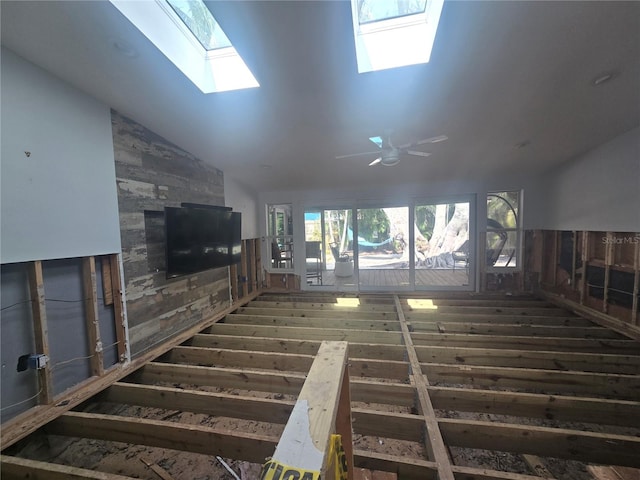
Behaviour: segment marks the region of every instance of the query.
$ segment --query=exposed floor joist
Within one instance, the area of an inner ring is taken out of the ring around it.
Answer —
[[[353,429],[355,434],[354,461],[357,467],[398,473],[401,479],[532,480],[537,477],[507,470],[460,464],[451,449],[479,449],[538,456],[543,465],[547,457],[612,465],[640,466],[640,344],[553,305],[531,298],[450,295],[337,295],[323,294],[262,295],[182,343],[93,398],[85,407],[61,415],[41,430],[47,434],[150,446],[262,463],[272,452],[322,340],[348,340]],[[9,455],[6,451],[2,461],[2,478],[24,478],[88,478],[123,479],[114,472],[92,472],[77,465],[62,466]],[[221,427],[195,423],[182,413],[190,412],[198,418],[225,419]],[[126,409],[136,407],[158,413],[158,418],[137,418]],[[384,449],[391,446],[408,449],[400,454]],[[260,424],[261,431],[251,431],[253,424]]]

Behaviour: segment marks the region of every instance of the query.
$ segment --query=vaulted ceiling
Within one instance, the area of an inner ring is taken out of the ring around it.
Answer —
[[[357,73],[349,2],[342,1],[212,1],[207,4],[260,83],[259,89],[204,95],[107,1],[65,2],[1,1],[3,45],[224,171],[227,175],[257,191],[362,185],[400,185],[406,183],[540,173],[566,161],[640,124],[640,2],[563,2],[445,1],[430,63],[361,75]],[[396,144],[446,134],[449,141],[426,146],[432,157],[406,157],[397,167],[366,166],[375,156],[336,160],[337,155],[373,150],[368,137],[393,130]],[[133,57],[122,54],[113,44],[124,41],[136,50]],[[613,79],[596,87],[592,81],[607,72],[613,72]]]

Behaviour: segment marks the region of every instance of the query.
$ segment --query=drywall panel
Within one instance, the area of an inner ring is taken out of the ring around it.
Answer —
[[[1,387],[0,391],[1,419],[3,423],[7,420],[37,404],[38,382],[35,370],[17,371],[18,357],[35,352],[35,348],[32,316],[26,264],[2,265],[0,278],[1,292],[0,304],[2,309],[1,324],[0,354],[1,358]]]
[[[0,259],[2,263],[74,257],[120,252],[120,241],[113,147],[109,108],[4,48],[1,52],[1,198],[1,240]]]
[[[258,218],[257,207],[257,197],[247,189],[236,181],[225,175],[224,180],[225,205],[233,208],[233,210],[242,214],[242,238],[245,239],[257,238],[259,236],[257,218]]]
[[[548,173],[537,196],[545,213],[539,216],[535,225],[529,228],[556,230],[577,230],[600,231],[635,232],[640,231],[640,128],[636,128],[590,151],[558,169]]]

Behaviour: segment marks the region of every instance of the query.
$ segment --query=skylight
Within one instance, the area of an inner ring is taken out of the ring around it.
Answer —
[[[429,62],[440,16],[444,0],[396,0],[392,1],[370,0],[351,0],[354,35],[358,67],[358,72],[362,73]]]
[[[168,3],[197,39],[206,50],[214,50],[220,48],[232,47],[231,43],[209,10],[202,1],[176,0],[167,0]]]
[[[357,0],[358,18],[360,25],[368,23],[422,13],[424,13],[427,2],[426,0],[401,0],[391,1],[369,0]]]
[[[204,93],[210,93],[258,87],[258,83],[224,32],[202,0],[154,0],[144,1],[110,0],[113,5],[135,26]]]

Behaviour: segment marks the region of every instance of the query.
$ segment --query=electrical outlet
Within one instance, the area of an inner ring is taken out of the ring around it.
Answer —
[[[46,355],[42,354],[31,354],[28,359],[28,367],[31,369],[37,370],[41,369],[45,367],[49,359]]]

